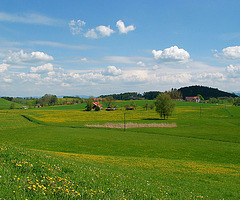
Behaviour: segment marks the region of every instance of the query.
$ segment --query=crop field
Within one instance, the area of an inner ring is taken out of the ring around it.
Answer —
[[[0,199],[177,199],[240,199],[240,108],[227,105],[202,104],[185,102],[177,102],[173,115],[166,120],[161,120],[154,109],[143,110],[142,106],[146,101],[135,101],[138,109],[126,111],[123,105],[131,103],[126,101],[117,102],[119,108],[115,111],[108,111],[90,112],[84,111],[85,104],[57,106],[25,110],[0,110]],[[86,125],[102,125],[108,123],[123,124],[125,116],[125,123],[150,124],[177,124],[173,127],[141,127],[124,129],[118,129],[102,127],[86,127]]]

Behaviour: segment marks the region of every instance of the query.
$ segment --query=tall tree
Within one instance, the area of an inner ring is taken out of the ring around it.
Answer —
[[[104,103],[105,103],[107,107],[113,107],[114,98],[111,96],[107,96],[104,101]]]
[[[172,114],[173,110],[174,110],[175,104],[172,100],[169,94],[165,93],[162,93],[158,95],[155,101],[156,111],[157,112],[159,113],[160,117],[165,119]]]
[[[86,104],[86,111],[91,111],[93,107],[93,99],[94,101],[93,97],[89,97],[91,98],[85,100]]]

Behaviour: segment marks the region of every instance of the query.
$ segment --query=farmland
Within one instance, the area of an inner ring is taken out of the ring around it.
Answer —
[[[137,109],[126,111],[123,105],[130,102],[124,101],[117,102],[119,108],[115,111],[84,112],[84,104],[57,106],[25,110],[0,110],[0,198],[5,199],[240,199],[239,189],[240,185],[240,108],[227,105],[202,104],[186,102],[176,102],[176,107],[172,116],[167,120],[160,120],[159,115],[152,109],[145,110],[141,107],[145,101],[136,101]],[[126,122],[143,124],[158,123],[176,123],[177,127],[167,128],[130,128],[125,131],[121,129],[88,127],[84,125],[100,125],[108,123],[123,123],[124,113]]]

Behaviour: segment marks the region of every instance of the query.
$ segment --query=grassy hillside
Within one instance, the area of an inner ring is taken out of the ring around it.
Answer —
[[[10,109],[10,107],[13,102],[6,100],[2,98],[0,98],[0,109]],[[23,105],[22,104],[14,103],[15,107],[17,108],[21,108]]]
[[[143,102],[137,101],[139,106],[136,111],[126,111],[122,109],[112,112],[103,111],[99,112],[87,112],[80,109],[70,109],[62,107],[58,110],[53,109],[21,110],[0,111],[0,193],[2,198],[9,199],[71,199],[215,199],[240,199],[239,189],[240,185],[240,160],[239,156],[240,150],[240,107],[228,106],[226,110],[224,105],[215,105],[184,102],[178,102],[173,115],[167,121],[161,120],[154,110],[145,111],[141,106]],[[123,122],[123,113],[126,113],[127,122],[144,123],[176,123],[178,127],[170,128],[141,128],[127,129],[125,132],[121,129],[95,128],[86,128],[84,124],[103,124],[107,122]],[[33,122],[26,119],[22,115],[29,117]],[[119,102],[123,104],[127,102]]]

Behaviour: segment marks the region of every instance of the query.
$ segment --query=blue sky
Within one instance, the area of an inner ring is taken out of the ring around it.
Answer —
[[[239,24],[240,14],[240,1],[197,1],[193,0],[185,1],[174,0],[170,1],[154,0],[111,1],[107,0],[72,1],[54,0],[30,1],[24,0],[20,1],[2,0],[0,10],[0,96],[40,96],[46,93],[61,95],[98,95],[133,91],[140,92],[157,90],[163,91],[190,85],[201,85],[208,86],[231,92],[240,90],[240,28]]]

